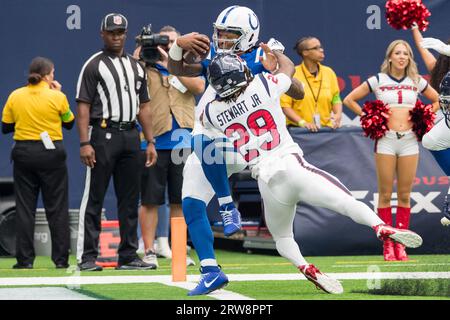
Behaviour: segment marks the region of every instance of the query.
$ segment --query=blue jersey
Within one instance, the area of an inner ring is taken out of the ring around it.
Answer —
[[[254,75],[264,72],[268,72],[264,67],[260,61],[259,58],[263,56],[264,52],[260,47],[255,47],[249,52],[247,52],[239,56],[245,61],[245,62]],[[211,60],[216,54],[215,50],[213,45],[211,45],[210,52],[207,58],[201,62],[203,68],[202,74],[206,79],[207,75],[207,68],[210,64]]]

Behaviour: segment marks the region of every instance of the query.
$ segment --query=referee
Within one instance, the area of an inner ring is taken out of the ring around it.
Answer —
[[[68,207],[68,176],[66,162],[66,153],[62,141],[62,126],[70,130],[74,123],[74,115],[70,110],[67,98],[61,91],[61,86],[54,78],[54,65],[48,58],[37,57],[32,60],[29,68],[28,85],[12,92],[9,97],[3,110],[2,121],[2,133],[14,132],[15,145],[12,152],[14,184],[16,205],[16,255],[17,263],[12,268],[19,269],[32,269],[35,257],[34,240],[35,215],[39,191],[42,191],[43,201],[51,235],[52,252],[51,257],[57,268],[67,268],[70,244],[70,239]]]
[[[149,141],[146,153],[146,166],[152,166],[156,161],[156,154],[152,132],[151,117],[145,69],[131,56],[125,53],[124,48],[128,24],[127,20],[122,14],[112,13],[105,16],[101,24],[101,34],[104,44],[104,49],[90,57],[82,68],[77,85],[77,121],[80,138],[80,159],[87,167],[86,182],[80,210],[79,232],[77,247],[78,268],[82,271],[101,271],[102,267],[95,263],[98,255],[99,236],[101,229],[101,213],[104,197],[112,174],[118,203],[118,214],[121,241],[118,250],[119,259],[116,269],[129,270],[153,269],[154,267],[142,261],[136,253],[138,246],[137,234],[138,214],[138,203],[140,180],[140,141],[135,119],[138,113],[145,137]]]

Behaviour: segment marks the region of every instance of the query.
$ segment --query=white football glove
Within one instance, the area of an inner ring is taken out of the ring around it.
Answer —
[[[285,48],[283,44],[277,40],[273,38],[271,38],[267,43],[268,47],[273,51],[281,51],[279,52],[284,53]]]
[[[425,38],[421,41],[420,45],[424,48],[427,49],[432,49],[443,55],[450,56],[450,45],[446,45],[445,43],[438,39],[432,38]]]
[[[445,217],[444,217],[441,219],[441,223],[442,225],[447,227],[450,226],[450,220],[449,220]]]

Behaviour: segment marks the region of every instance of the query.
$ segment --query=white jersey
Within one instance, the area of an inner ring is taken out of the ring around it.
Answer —
[[[427,81],[420,76],[418,83],[417,83],[408,77],[398,80],[385,73],[380,73],[375,76],[370,77],[366,82],[368,83],[371,93],[373,91],[377,99],[389,105],[399,107],[414,107],[419,93],[423,93],[428,86]]]
[[[280,96],[288,90],[291,84],[291,79],[285,74],[274,75],[267,73],[262,73],[257,75],[235,102],[227,102],[215,100],[206,104],[202,118],[205,129],[214,128],[225,134],[234,145],[235,149],[240,153],[251,167],[272,155],[280,156],[290,153],[297,153],[302,154],[300,147],[294,142],[286,127],[286,119],[279,102]]]

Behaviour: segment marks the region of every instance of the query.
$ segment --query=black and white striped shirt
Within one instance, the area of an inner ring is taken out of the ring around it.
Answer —
[[[95,54],[88,59],[84,65],[80,73],[77,85],[76,101],[88,103],[91,105],[90,112],[90,120],[97,120],[105,119],[117,122],[127,121],[134,121],[139,110],[140,103],[144,103],[150,101],[147,86],[147,78],[145,70],[136,59],[131,56],[124,53],[121,57],[114,55],[106,50],[104,50]]]

